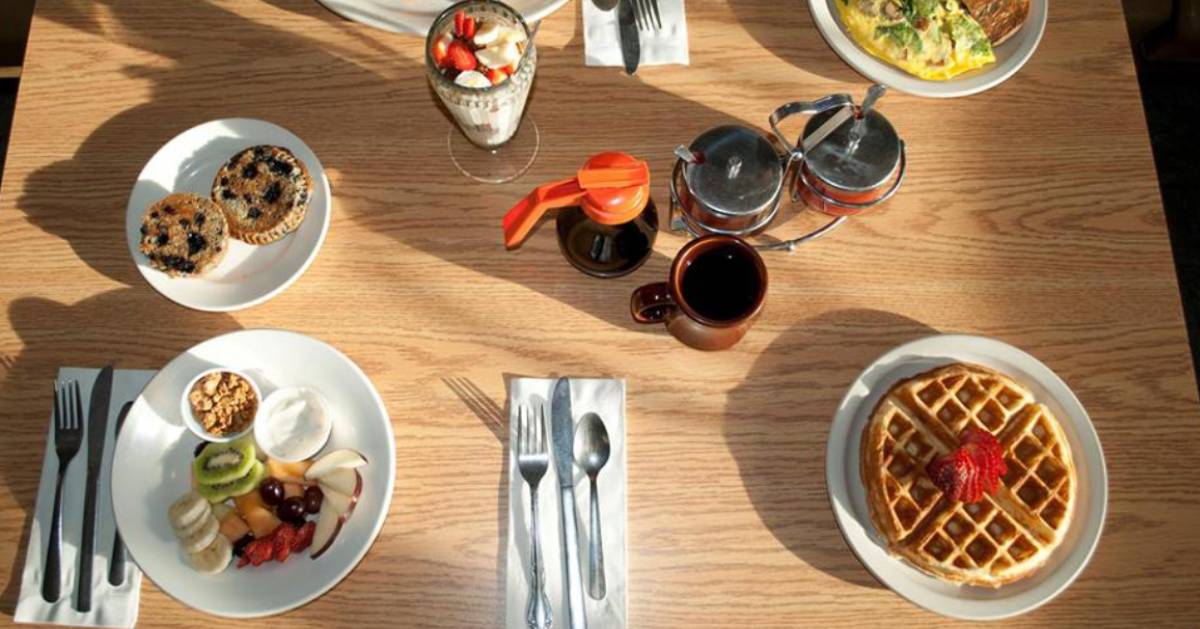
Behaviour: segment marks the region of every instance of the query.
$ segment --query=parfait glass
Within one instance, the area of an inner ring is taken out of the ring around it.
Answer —
[[[432,88],[457,126],[448,131],[448,147],[452,161],[461,172],[475,180],[491,183],[501,183],[516,179],[528,169],[536,157],[539,146],[539,133],[534,121],[522,119],[537,67],[537,53],[531,30],[518,12],[504,3],[494,0],[466,0],[453,4],[440,14],[430,29],[426,41],[426,69]],[[524,49],[519,59],[509,68],[511,72],[505,80],[486,87],[472,87],[459,84],[454,79],[455,72],[439,66],[434,57],[434,45],[442,38],[453,35],[455,28],[455,16],[460,10],[479,24],[497,23],[504,28],[525,32]]]

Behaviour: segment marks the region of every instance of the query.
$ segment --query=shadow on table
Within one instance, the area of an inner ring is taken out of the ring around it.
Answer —
[[[240,325],[230,315],[198,312],[182,309],[159,296],[123,287],[91,297],[74,304],[65,304],[41,298],[29,297],[12,301],[6,315],[23,347],[19,355],[0,357],[4,376],[0,381],[0,406],[5,409],[6,436],[0,442],[0,456],[31,462],[28,466],[0,465],[0,485],[12,496],[25,518],[5,589],[0,595],[0,613],[11,617],[16,609],[41,472],[41,457],[48,433],[52,401],[52,384],[61,366],[98,367],[112,363],[119,369],[158,369],[166,357],[213,335],[240,329]],[[150,332],[137,322],[163,322],[159,332]],[[116,323],[105,327],[95,325],[103,320]],[[114,355],[112,347],[125,348]],[[72,465],[79,464],[82,451]]]
[[[741,2],[729,2],[731,9],[744,29],[767,50],[793,66],[831,80],[850,83],[863,83],[868,81],[848,66],[826,42],[820,32],[805,1],[797,0],[785,8],[777,5],[774,11],[764,11],[757,9],[755,3]],[[798,95],[806,99],[818,98],[821,94]]]
[[[798,324],[781,334],[757,361],[742,385],[730,392],[724,431],[728,447],[736,459],[744,486],[761,520],[782,545],[810,566],[849,583],[867,587],[882,587],[866,572],[846,545],[833,518],[825,484],[825,450],[830,421],[845,390],[862,369],[888,350],[904,342],[937,332],[917,321],[895,314],[874,310],[858,309],[828,312]]]
[[[506,557],[509,508],[508,421],[507,403],[498,404],[471,380],[467,378],[450,378],[442,377],[443,384],[454,393],[495,437],[501,446],[500,469],[497,493],[497,546],[496,599],[500,609],[504,609],[507,577]],[[507,391],[508,381],[506,377],[505,390]]]
[[[666,227],[666,175],[673,164],[672,143],[660,139],[664,124],[678,129],[679,142],[685,142],[711,126],[735,122],[726,114],[623,75],[618,68],[582,68],[582,38],[577,31],[564,47],[544,46],[528,113],[541,130],[541,153],[529,172],[515,183],[485,186],[455,175],[445,142],[452,125],[430,94],[423,62],[411,45],[415,37],[384,32],[340,19],[314,1],[289,7],[277,20],[250,21],[208,1],[189,4],[188,42],[135,3],[102,0],[92,4],[72,4],[46,14],[74,29],[115,39],[168,61],[124,70],[149,86],[147,101],[113,116],[84,140],[73,156],[31,173],[16,205],[34,225],[65,240],[87,265],[118,282],[136,286],[138,276],[128,261],[122,218],[131,187],[145,161],[173,135],[209,119],[238,116],[265,119],[293,130],[315,150],[330,174],[338,214],[396,242],[399,257],[409,247],[470,271],[533,290],[617,327],[651,334],[659,331],[632,323],[628,313],[628,297],[637,286],[666,277],[672,251],[656,252],[639,273],[613,280],[597,280],[578,273],[559,255],[551,217],[542,223],[521,249],[509,252],[502,245],[500,221],[504,212],[537,185],[569,175],[591,155],[602,150],[623,150],[650,161],[655,174],[653,194]],[[319,43],[306,35],[308,22],[343,31],[352,30],[364,47]],[[264,72],[284,73],[291,62],[321,71],[293,85],[276,81],[270,94],[260,88]],[[365,269],[370,281],[396,283],[395,268]],[[261,55],[261,46],[239,42],[269,42],[273,49],[290,51],[287,56]],[[645,115],[613,118],[613,110],[635,107]],[[325,247],[351,247],[334,232]],[[114,147],[135,159],[113,160]],[[100,28],[99,12],[115,23]],[[205,91],[202,86],[219,81],[222,89]],[[761,123],[769,112],[763,111],[751,124]]]

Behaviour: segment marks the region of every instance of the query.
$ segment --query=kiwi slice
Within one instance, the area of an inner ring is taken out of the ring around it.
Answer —
[[[253,439],[242,438],[228,443],[211,443],[202,450],[193,462],[194,475],[200,485],[217,485],[227,483],[244,477],[256,460]]]
[[[266,475],[266,469],[264,465],[252,457],[250,467],[247,473],[242,477],[229,482],[217,484],[203,484],[197,487],[196,491],[211,503],[220,503],[232,498],[246,494],[256,489]]]

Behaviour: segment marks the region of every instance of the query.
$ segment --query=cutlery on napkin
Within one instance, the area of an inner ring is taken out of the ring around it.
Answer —
[[[602,417],[610,437],[610,454],[599,484],[607,592],[601,601],[584,595],[583,601],[588,629],[624,629],[627,625],[627,588],[626,527],[627,517],[625,384],[622,380],[570,378],[571,413],[576,427],[585,413],[594,412]],[[505,555],[506,597],[505,628],[526,629],[525,606],[529,591],[529,498],[523,478],[517,468],[515,450],[510,447],[506,454],[509,466],[507,547]],[[544,493],[539,517],[542,532],[542,561],[545,591],[551,602],[556,628],[568,627],[563,551],[558,533],[561,525],[558,500],[552,495],[559,485],[557,472],[552,464],[541,484]],[[515,444],[518,427],[517,410],[523,404],[545,406],[548,418],[556,379],[514,378],[509,382],[509,444]],[[578,534],[577,545],[581,571],[586,573],[590,540],[590,492],[588,475],[577,466],[573,466],[574,500]]]
[[[689,61],[688,39],[684,0],[658,0],[662,25],[662,29],[638,30],[640,66],[674,64],[687,65]],[[619,22],[619,8],[605,10],[597,6],[593,0],[586,0],[581,3],[583,13],[585,64],[589,66],[613,66],[624,67],[626,63],[622,50],[622,40]]]
[[[100,471],[96,499],[97,508],[96,534],[91,581],[92,602],[90,612],[82,613],[74,609],[83,523],[86,468],[81,459],[68,469],[63,488],[61,574],[63,590],[57,601],[48,604],[41,595],[46,532],[50,522],[57,468],[53,439],[54,431],[50,411],[53,401],[47,396],[47,437],[35,510],[33,514],[19,597],[13,620],[22,623],[45,623],[78,626],[119,627],[130,628],[135,625],[138,615],[142,573],[131,560],[126,562],[124,577],[120,586],[112,586],[108,580],[111,541],[115,536],[115,525],[111,505],[110,484],[112,457],[115,447],[115,435],[110,430],[104,448],[105,462]],[[136,398],[155,372],[139,370],[115,370],[112,388],[112,403],[108,405],[109,420],[114,421],[122,403]],[[95,369],[63,367],[59,370],[58,381],[78,380],[83,400],[91,399],[91,389],[100,371]]]

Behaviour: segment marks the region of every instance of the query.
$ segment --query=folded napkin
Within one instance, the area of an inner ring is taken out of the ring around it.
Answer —
[[[610,458],[598,476],[607,593],[605,600],[595,601],[587,595],[590,495],[588,477],[576,467],[574,481],[579,553],[588,629],[624,629],[627,625],[626,505],[627,501],[626,470],[625,385],[622,380],[571,378],[572,416],[576,423],[585,413],[594,412],[602,418],[610,438]],[[509,516],[506,561],[506,629],[527,629],[525,614],[529,596],[530,514],[529,492],[517,466],[516,452],[511,446],[517,442],[517,409],[522,403],[546,408],[546,430],[550,429],[549,402],[556,379],[519,378],[511,380],[509,395]],[[559,491],[551,449],[551,466],[539,485],[539,509],[542,559],[546,592],[551,604],[554,627],[569,627],[564,576]],[[550,435],[547,431],[547,445],[552,448]]]
[[[106,464],[100,473],[97,497],[98,514],[93,575],[92,611],[84,615],[74,609],[75,585],[82,528],[87,460],[87,436],[85,432],[80,450],[71,461],[64,482],[62,500],[62,586],[60,599],[54,603],[46,603],[41,596],[42,576],[47,547],[44,535],[50,524],[58,465],[54,444],[54,423],[52,409],[48,414],[49,434],[45,451],[39,489],[22,578],[19,601],[14,616],[15,622],[129,628],[135,625],[138,614],[142,574],[127,552],[125,578],[121,586],[113,587],[107,581],[115,527],[110,490],[111,468]],[[136,398],[155,372],[138,370],[116,370],[114,374],[112,395],[110,403],[105,461],[110,462],[115,446],[115,427],[121,407]],[[57,380],[61,383],[73,379],[79,383],[85,426],[92,386],[99,369],[65,367],[60,369]],[[52,395],[48,397],[51,410],[53,406]]]
[[[676,64],[685,65],[689,63],[688,40],[684,0],[658,0],[662,25],[662,29],[638,30],[640,42],[640,66]],[[617,7],[607,11],[599,9],[593,0],[580,0],[583,9],[585,64],[589,66],[624,66],[621,50]]]

